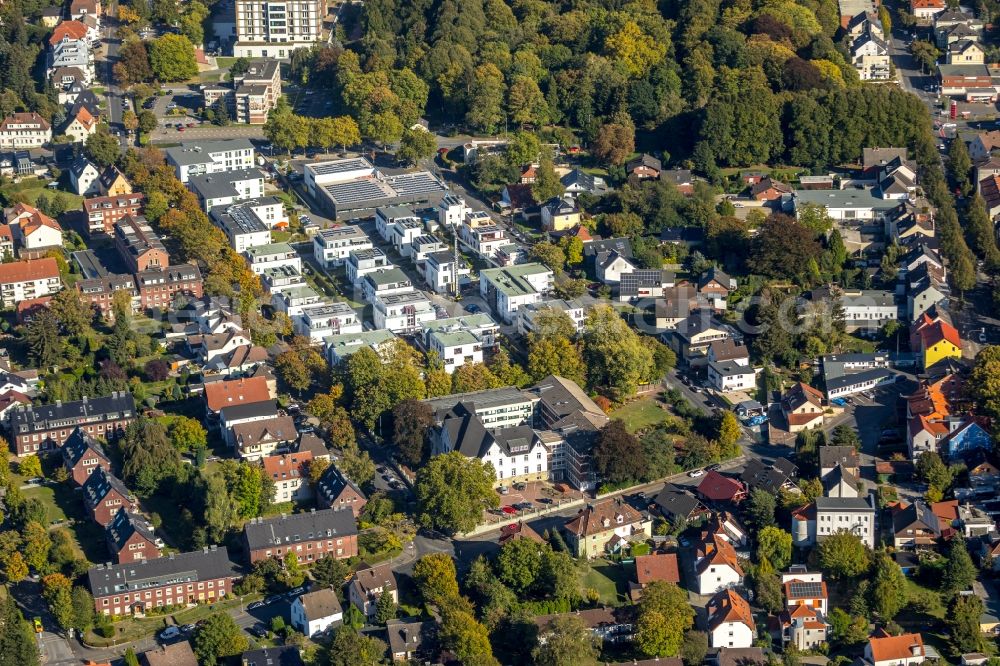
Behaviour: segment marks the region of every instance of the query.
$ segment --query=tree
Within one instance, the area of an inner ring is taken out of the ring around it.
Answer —
[[[438,146],[434,135],[424,129],[405,129],[400,140],[400,147],[396,154],[397,159],[405,163],[415,164],[421,160],[433,157]]]
[[[123,656],[123,659],[125,666],[140,666],[139,660],[133,648],[129,646]]]
[[[14,551],[7,556],[4,568],[4,576],[8,582],[15,583],[22,581],[29,575],[29,568],[20,552]]]
[[[204,477],[204,522],[210,539],[214,542],[221,542],[230,528],[235,524],[238,518],[238,510],[235,504],[230,500],[225,480],[219,475],[213,474]]]
[[[765,219],[751,245],[751,252],[748,262],[750,269],[755,272],[773,278],[792,279],[801,278],[809,274],[809,262],[820,255],[821,250],[813,232],[790,217],[779,213],[773,214]]]
[[[382,145],[384,148],[401,140],[405,129],[400,119],[396,115],[391,112],[386,111],[373,116],[369,124],[364,129],[366,134],[374,141]]]
[[[128,131],[133,132],[138,128],[139,124],[138,117],[135,112],[130,109],[123,112],[122,123],[123,125]]]
[[[592,147],[594,155],[603,162],[615,165],[621,165],[635,150],[635,127],[629,120],[620,120],[603,125],[598,131]]]
[[[551,158],[547,157],[541,159],[539,165],[536,170],[536,175],[535,182],[531,184],[532,193],[536,201],[541,202],[545,202],[554,197],[558,197],[563,195],[564,189],[560,180],[555,171],[553,162]]]
[[[22,476],[30,478],[42,476],[42,469],[39,457],[36,455],[27,455],[18,463],[18,473]]]
[[[970,589],[977,576],[977,572],[969,554],[964,539],[960,537],[953,539],[944,568],[941,579],[942,592],[953,593],[962,592]]]
[[[395,619],[396,615],[396,604],[391,593],[382,593],[379,597],[376,604],[376,609],[375,622],[380,625],[384,625],[390,620]]]
[[[59,292],[54,296],[50,304],[51,309],[55,314],[61,328],[66,335],[73,337],[77,337],[83,334],[88,328],[93,318],[93,310],[82,302],[79,294],[74,290],[65,289]]]
[[[503,75],[493,63],[485,63],[475,68],[473,73],[466,117],[466,121],[475,128],[489,134],[495,133],[505,117],[503,107],[505,88]]]
[[[968,194],[971,185],[970,180],[970,173],[972,169],[972,162],[964,140],[952,140],[949,147],[947,164],[948,176],[963,193]]]
[[[534,663],[538,666],[585,666],[596,664],[600,646],[596,638],[580,618],[570,615],[557,615],[548,625],[542,634],[545,640],[536,647],[532,653]]]
[[[699,631],[689,630],[685,635],[680,654],[685,666],[699,666],[703,663],[708,652],[708,637],[705,632]]]
[[[495,472],[490,464],[485,464],[474,458],[468,458],[458,452],[451,452],[433,458],[418,471],[415,486],[420,522],[424,527],[442,530],[453,533],[470,531],[482,518],[482,512],[486,509],[495,508],[499,503],[497,494],[494,490]]]
[[[149,53],[145,42],[141,40],[133,40],[125,42],[120,48],[118,61],[114,67],[114,75],[122,85],[127,85],[151,80],[154,76],[150,64]]]
[[[688,602],[686,592],[673,583],[656,581],[645,588],[639,602],[638,619],[635,640],[637,646],[645,655],[665,657],[677,655],[684,640],[684,633],[693,626],[695,614],[694,610]]]
[[[592,452],[594,467],[603,479],[615,484],[641,479],[646,465],[642,448],[637,438],[627,430],[623,421],[619,419],[614,419],[601,428]]]
[[[198,420],[183,416],[173,416],[168,427],[168,435],[174,447],[181,451],[189,451],[197,449],[203,449],[207,447],[207,432]]]
[[[987,212],[985,203],[981,195],[977,192],[969,199],[966,213],[965,228],[968,245],[977,255],[992,266],[1000,264],[1000,249],[998,249],[996,237],[993,231],[993,225]],[[954,144],[964,143],[961,141],[953,141]]]
[[[33,520],[27,523],[23,529],[22,534],[24,541],[22,552],[27,564],[36,571],[42,571],[46,566],[52,543],[47,530],[43,525]]]
[[[150,66],[155,77],[162,82],[181,81],[195,77],[198,72],[193,46],[191,42],[186,36],[168,33],[150,43],[149,52]]]
[[[643,343],[642,339],[610,306],[600,305],[592,308],[587,318],[583,333],[584,357],[587,367],[588,383],[592,386],[606,386],[620,399],[634,394],[639,384],[653,380],[655,368],[651,349]]]
[[[747,516],[750,523],[758,530],[762,530],[766,527],[773,526],[775,522],[776,501],[775,496],[760,488],[756,488],[750,493],[747,510]]]
[[[832,432],[830,441],[832,445],[843,446],[850,446],[856,449],[860,447],[860,439],[855,429],[845,424],[837,426]]]
[[[433,423],[433,411],[428,404],[418,400],[409,399],[401,402],[393,408],[393,441],[404,461],[411,465],[417,465],[424,458],[427,439],[427,434]]]
[[[156,115],[153,111],[144,109],[139,112],[137,117],[138,127],[139,131],[143,133],[149,133],[156,129],[158,123]]]
[[[414,564],[413,579],[423,599],[426,603],[441,607],[447,605],[459,597],[459,593],[456,570],[454,560],[445,553],[433,553],[422,557]]]
[[[534,381],[539,381],[551,374],[567,378],[579,384],[584,383],[585,369],[579,347],[567,337],[553,332],[531,333],[529,337],[528,373]]]
[[[867,548],[856,535],[845,531],[838,531],[822,541],[818,548],[818,558],[821,568],[835,579],[856,578],[869,570],[870,564],[870,554]]]
[[[549,268],[557,275],[562,273],[566,258],[562,249],[556,244],[547,241],[544,241],[533,244],[530,250],[530,257]]]
[[[350,568],[344,560],[331,557],[325,557],[317,561],[311,569],[311,575],[318,588],[334,587],[341,595],[343,583],[350,572]]]
[[[874,555],[874,571],[871,580],[869,606],[877,615],[881,621],[886,622],[891,621],[907,602],[906,579],[901,569],[886,552],[880,551]]]
[[[300,354],[294,350],[289,350],[278,355],[275,359],[275,369],[282,381],[299,395],[312,384],[312,376]]]
[[[198,629],[194,638],[194,651],[200,662],[209,666],[214,666],[220,661],[247,650],[249,643],[244,633],[228,613],[216,613],[209,616]]]
[[[78,585],[73,587],[72,592],[73,627],[82,633],[88,630],[93,626],[95,613],[94,599],[90,592],[83,586]]]
[[[39,662],[39,653],[34,634],[30,626],[21,613],[14,598],[11,594],[0,595],[0,627],[4,627],[0,634],[0,666],[37,666]]]
[[[951,472],[941,459],[938,453],[934,451],[924,451],[917,460],[916,470],[919,477],[928,483],[930,487],[936,489],[940,494],[946,491],[951,484],[952,478]]]
[[[38,367],[46,369],[58,364],[62,360],[65,341],[60,335],[58,322],[55,313],[50,310],[43,309],[33,317],[25,332],[25,339],[31,356]]]
[[[74,627],[74,609],[71,591],[72,587],[70,582],[63,574],[57,573],[46,576],[42,579],[43,587],[43,595],[53,616],[60,628],[67,630]]]
[[[509,542],[502,547],[496,561],[497,577],[519,595],[525,594],[532,588],[541,569],[544,547],[530,539],[519,539]]]
[[[329,652],[329,666],[379,666],[386,663],[384,657],[387,647],[384,642],[376,638],[360,634],[354,629],[348,626],[341,626],[335,630]]]
[[[985,610],[983,602],[976,594],[954,595],[948,605],[946,622],[951,632],[951,641],[958,652],[963,653],[978,652],[982,650],[985,643],[981,629],[981,618]]]
[[[117,161],[120,154],[120,145],[119,140],[110,133],[106,125],[100,125],[96,131],[86,139],[84,151],[88,158],[100,167],[107,167],[113,164]]]
[[[721,451],[726,453],[722,457],[727,458],[739,455],[738,441],[742,436],[740,425],[734,414],[730,411],[723,411],[719,420],[717,439]],[[776,565],[776,568],[781,568]]]
[[[443,646],[454,653],[461,663],[468,664],[481,664],[485,666],[499,666],[499,662],[493,657],[488,631],[469,611],[453,607],[444,611],[439,634]]]
[[[783,570],[791,563],[792,547],[792,541],[791,534],[773,525],[761,528],[757,538],[757,561],[766,559],[775,570]]]

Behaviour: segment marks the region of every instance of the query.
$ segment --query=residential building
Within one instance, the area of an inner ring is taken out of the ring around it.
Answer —
[[[241,666],[305,666],[298,646],[292,645],[283,645],[281,646],[265,647],[244,651],[241,656]]]
[[[358,555],[357,528],[353,512],[345,510],[324,509],[271,518],[256,518],[245,524],[243,538],[245,548],[251,564],[272,557],[282,560],[290,551],[294,553],[301,563],[307,564],[327,556],[344,559]]]
[[[273,243],[271,244],[251,247],[243,252],[254,274],[262,275],[268,268],[279,268],[285,266],[290,266],[300,273],[302,269],[302,261],[300,256],[291,245],[284,243]]]
[[[60,290],[62,286],[56,260],[50,257],[45,258],[0,264],[0,305],[4,308],[11,308],[20,302],[50,295]]]
[[[279,448],[290,447],[298,435],[292,418],[288,416],[279,416],[274,408],[272,400],[240,406],[224,408],[221,412],[226,416],[230,416],[230,424],[224,431],[227,440],[236,450],[240,458],[250,461],[258,460],[271,455]],[[247,412],[232,414],[233,410],[241,410]]]
[[[170,259],[165,247],[159,237],[145,218],[141,216],[135,217],[129,216],[120,220],[114,227],[114,235],[116,247],[128,267],[129,272],[136,273],[152,269],[162,269],[170,266]]]
[[[83,279],[76,282],[75,286],[82,300],[104,317],[110,320],[114,319],[114,294],[119,291],[124,291],[129,294],[132,304],[133,312],[139,311],[138,291],[135,285],[134,276],[130,275],[103,274],[99,277]]]
[[[638,268],[634,260],[616,251],[612,251],[604,256],[603,260],[596,264],[596,276],[599,281],[608,285],[617,285],[621,280],[623,275],[633,272]]]
[[[203,174],[220,173],[255,168],[255,150],[252,143],[246,139],[229,139],[223,140],[182,142],[179,146],[165,149],[167,163],[175,169],[175,174],[180,181],[186,184],[192,176]]]
[[[234,56],[241,57],[284,60],[290,58],[292,51],[302,48],[309,48],[323,39],[323,22],[326,12],[324,3],[319,0],[238,0],[235,4],[236,24],[236,41],[233,47]]]
[[[445,185],[434,175],[427,171],[414,171],[390,175],[379,170],[363,157],[357,157],[306,164],[304,168],[303,181],[308,191],[333,218],[371,216],[379,207],[408,206],[433,208],[447,192]]]
[[[90,196],[99,194],[100,170],[82,155],[76,159],[70,167],[69,172],[70,184],[73,192],[81,196]]]
[[[28,204],[18,203],[13,206],[3,210],[5,222],[10,229],[17,248],[19,259],[35,259],[44,257],[50,250],[63,248],[63,231],[58,222]]]
[[[860,496],[860,492],[859,488],[864,488],[860,478],[838,465],[821,478],[824,496],[829,497],[847,497],[856,498]]]
[[[792,515],[792,528],[793,542],[796,546],[803,547],[815,544],[819,540],[841,531],[854,533],[860,540],[871,548],[875,546],[875,509],[868,497],[818,497],[813,503],[797,510]]]
[[[618,294],[620,302],[636,303],[641,300],[657,299],[662,298],[667,291],[675,286],[675,277],[672,272],[658,269],[637,269],[620,274]]]
[[[660,178],[662,170],[662,164],[660,160],[648,154],[644,153],[626,163],[626,174],[630,177],[634,177],[639,180]]]
[[[155,536],[152,526],[141,515],[131,512],[124,506],[118,509],[110,523],[105,527],[105,535],[108,548],[117,563],[121,564],[149,559],[155,559],[161,556],[160,548],[164,543]]]
[[[938,364],[949,359],[962,359],[962,340],[956,328],[943,318],[933,319],[925,312],[910,328],[911,350],[917,352],[920,365],[926,371]]]
[[[890,62],[888,45],[880,28],[869,22],[867,29],[859,36],[852,41],[849,48],[852,63],[858,71],[861,80],[884,80],[890,77]]]
[[[596,195],[600,195],[606,192],[608,188],[603,178],[592,175],[577,168],[574,168],[568,173],[560,178],[565,193],[575,199],[581,193],[587,193]]]
[[[116,166],[112,165],[106,168],[101,174],[99,181],[99,185],[100,193],[105,196],[118,196],[131,194],[133,190],[132,185],[121,171]]]
[[[789,433],[793,433],[822,427],[824,418],[823,394],[805,383],[799,382],[783,395],[781,401],[781,412],[787,424]]]
[[[435,293],[447,293],[456,290],[455,282],[466,281],[470,273],[470,269],[460,257],[456,260],[453,252],[439,251],[428,254],[424,263],[424,280]]]
[[[678,356],[681,364],[690,367],[702,367],[708,364],[708,351],[712,343],[723,341],[730,338],[729,330],[718,324],[706,310],[698,310],[691,312],[690,316],[676,324],[675,328],[662,335],[667,340]]]
[[[94,58],[91,48],[88,26],[78,20],[67,20],[59,23],[54,29],[48,40],[48,48],[46,52],[46,78],[50,79],[60,70],[64,68],[76,68],[85,75],[84,83],[89,85],[92,81],[94,76]]]
[[[241,348],[250,346],[252,343],[248,333],[240,329],[226,328],[217,333],[191,335],[187,340],[188,348],[197,355],[199,361],[204,364],[209,364],[218,358],[223,357]]]
[[[434,642],[437,624],[433,621],[425,621],[421,622],[393,619],[386,622],[390,657],[394,663],[410,663],[415,660],[424,662],[424,657],[431,655],[431,647]]]
[[[768,464],[756,458],[748,460],[740,476],[740,481],[747,487],[751,489],[762,489],[777,496],[781,490],[790,491],[797,486],[795,480],[798,470],[797,466],[785,458],[779,456],[772,463]]]
[[[541,264],[530,263],[495,269],[486,269],[480,272],[480,295],[504,323],[513,324],[520,306],[539,302],[544,294],[548,293],[553,287],[553,272]]]
[[[84,199],[83,209],[87,217],[88,232],[92,236],[96,233],[102,232],[109,235],[113,234],[115,225],[124,218],[141,216],[145,199],[145,195],[138,193],[119,196],[101,196]]]
[[[290,317],[301,315],[303,309],[308,306],[323,303],[323,297],[307,284],[297,284],[280,290],[276,293],[272,293],[271,303],[275,309]]]
[[[642,590],[652,583],[662,581],[680,585],[680,576],[677,557],[676,553],[655,552],[651,554],[636,556],[635,561],[635,569],[636,581],[629,581],[629,589],[630,597],[635,603],[641,596]]]
[[[262,200],[245,201],[231,206],[214,208],[210,213],[210,220],[225,233],[231,246],[238,252],[244,252],[248,248],[272,244],[271,229],[264,215],[269,212],[282,210],[280,201],[273,198]]]
[[[444,319],[438,319],[421,324],[425,348],[436,351],[446,370],[450,374],[464,363],[483,363],[483,349],[493,347],[498,343],[499,326],[488,314],[479,313]]]
[[[542,229],[549,232],[558,232],[570,229],[580,224],[581,216],[579,207],[574,198],[554,197],[540,207]]]
[[[732,648],[752,648],[756,635],[756,629],[749,603],[733,589],[725,589],[715,594],[709,601],[706,607],[708,618],[709,645],[713,648],[727,647]]]
[[[752,391],[756,386],[756,373],[755,368],[728,361],[709,362],[707,369],[707,376],[709,385],[716,390],[723,393],[746,391]]]
[[[517,324],[519,333],[523,336],[538,332],[537,318],[541,314],[553,311],[563,312],[571,320],[577,333],[583,330],[585,319],[585,309],[582,303],[578,301],[567,301],[560,299],[552,299],[523,305],[518,308]]]
[[[378,601],[383,594],[391,595],[394,603],[398,603],[399,599],[396,578],[389,564],[382,564],[373,567],[366,565],[355,572],[347,585],[349,602],[361,612],[369,622],[374,621]]]
[[[880,628],[869,640],[864,649],[864,660],[872,666],[917,666],[926,662],[933,653],[925,647],[921,634],[917,633],[902,634],[893,637]],[[912,2],[927,3],[931,0],[912,0]]]
[[[435,421],[441,425],[445,417],[461,403],[472,408],[475,415],[481,419],[484,427],[491,431],[504,428],[509,428],[534,423],[534,414],[540,399],[539,395],[513,387],[508,387],[472,392],[455,394],[425,400],[435,413]]]
[[[368,347],[381,356],[386,348],[398,339],[391,331],[380,329],[369,331],[363,331],[359,333],[328,336],[324,341],[324,345],[328,362],[332,368],[363,347]]]
[[[275,489],[274,502],[300,502],[312,498],[312,490],[308,478],[308,469],[313,460],[311,452],[298,452],[266,456],[261,460],[265,475],[273,482]]]
[[[265,123],[271,110],[276,106],[282,94],[280,69],[278,60],[270,58],[251,60],[246,71],[233,77],[231,82],[202,86],[204,108],[213,108],[218,112],[226,113],[238,124],[260,125]]]
[[[946,55],[946,63],[950,65],[983,65],[985,62],[985,52],[982,46],[976,41],[969,39],[963,39],[948,44]]]
[[[812,290],[810,299],[814,309],[810,314],[814,316],[826,316],[836,305],[843,311],[843,322],[848,333],[862,330],[873,332],[881,328],[890,321],[899,320],[899,309],[893,292],[880,290],[846,290],[836,286],[831,285]]]
[[[704,595],[712,594],[741,585],[743,580],[744,573],[733,546],[728,540],[717,534],[712,534],[709,538],[698,545],[695,554],[695,567],[696,589],[697,593]]]
[[[950,374],[934,381],[923,381],[919,389],[912,395],[906,397],[907,405],[907,443],[911,461],[915,461],[925,451],[937,451],[938,444],[951,430],[951,423],[958,418],[953,416],[954,407],[963,395],[962,383],[956,375]]]
[[[337,468],[335,464],[331,464],[325,469],[316,486],[317,506],[322,509],[350,509],[354,516],[358,517],[367,501],[367,497],[360,488]]]
[[[261,278],[264,287],[267,292],[272,295],[272,306],[274,302],[274,297],[285,291],[293,289],[306,287],[306,282],[302,272],[289,265],[284,266],[278,266],[262,269]],[[317,293],[317,303],[319,298]]]
[[[343,611],[334,586],[306,593],[295,598],[291,605],[290,613],[291,625],[308,637],[312,637],[330,628],[336,623],[343,622]]]
[[[410,290],[399,293],[389,293],[376,295],[372,301],[373,309],[373,323],[377,329],[384,329],[399,334],[416,332],[425,324],[434,321],[436,316],[434,307],[428,298],[422,292]],[[367,275],[365,279],[380,275],[378,272]]]
[[[82,486],[98,466],[110,474],[111,468],[111,462],[100,443],[81,429],[77,427],[65,441],[61,449],[64,465],[69,475],[78,486]]]
[[[538,639],[541,644],[549,639],[551,622],[558,617],[573,617],[579,619],[598,643],[605,644],[630,643],[634,640],[635,628],[635,615],[626,607],[612,608],[602,607],[565,613],[535,616],[533,620],[539,630]],[[664,661],[663,666],[677,666],[668,660]]]
[[[249,167],[220,172],[212,171],[190,176],[187,184],[190,190],[196,194],[201,202],[206,213],[219,206],[227,206],[244,201],[265,198],[264,175],[260,170],[254,167]],[[287,220],[278,220],[272,226],[287,226]]]
[[[137,500],[123,482],[109,472],[97,466],[82,486],[84,504],[91,519],[103,527],[111,523],[120,508],[125,508],[134,512],[138,507]]]
[[[368,273],[396,268],[385,253],[379,247],[360,250],[352,250],[349,254],[345,266],[346,278],[355,289],[360,289],[362,280]]]
[[[436,208],[438,213],[438,223],[444,227],[453,228],[461,224],[471,210],[466,204],[465,200],[460,196],[452,194],[448,194],[442,197]]]
[[[81,106],[77,113],[70,117],[66,125],[63,130],[63,134],[69,137],[73,143],[84,143],[91,135],[95,133],[98,125],[98,118],[89,111],[86,106]],[[2,130],[0,130],[0,137],[2,137]]]
[[[210,414],[216,414],[226,407],[243,404],[248,404],[272,400],[273,396],[264,377],[259,377],[233,379],[209,382],[205,384],[204,393],[207,409]]]
[[[363,329],[362,323],[355,310],[345,302],[328,302],[303,306],[298,315],[292,317],[295,330],[298,334],[308,338],[313,342],[320,342],[328,336],[361,333]]]
[[[314,255],[324,268],[329,269],[343,264],[348,258],[352,251],[370,250],[374,247],[371,240],[358,226],[345,225],[326,229],[323,229],[313,237]]]
[[[634,541],[643,541],[651,536],[651,519],[644,516],[626,503],[619,496],[608,500],[598,501],[588,505],[562,527],[572,554],[577,557],[593,558],[602,556],[606,553],[626,553]]]
[[[822,207],[835,223],[859,224],[870,223],[884,223],[887,216],[901,205],[901,201],[881,197],[878,189],[861,189],[852,188],[841,190],[795,190],[791,196],[797,215],[804,204],[814,204]]]
[[[214,602],[232,594],[232,584],[241,575],[235,563],[231,561],[225,548],[210,546],[200,550],[122,564],[106,564],[93,567],[88,571],[88,584],[94,599],[96,612],[114,617],[128,615],[143,616],[148,609]]]
[[[180,642],[159,646],[141,653],[139,657],[141,666],[198,666],[198,660],[194,653],[189,641],[185,640]]]
[[[945,11],[946,7],[944,0],[910,0],[910,11],[912,15],[918,19],[932,19],[935,15]]]
[[[14,438],[15,449],[18,457],[61,446],[78,427],[89,435],[103,438],[109,441],[116,439],[135,417],[135,404],[131,394],[123,391],[102,397],[67,402],[57,401],[51,404],[16,409],[10,415],[10,431]]]
[[[654,503],[664,518],[672,523],[681,518],[688,521],[708,512],[707,508],[689,491],[673,484],[667,483],[655,499]]]

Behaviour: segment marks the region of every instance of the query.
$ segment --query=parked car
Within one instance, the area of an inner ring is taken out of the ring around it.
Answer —
[[[295,598],[306,592],[307,589],[306,586],[300,586],[288,591],[285,596],[290,600]]]
[[[179,106],[175,103],[173,102],[169,102],[166,109],[171,110],[175,109]]]
[[[701,469],[695,469],[687,473],[690,478],[697,478],[704,475],[705,471]]]
[[[42,621],[40,617],[33,617],[33,624],[35,633],[43,633],[43,628]]]
[[[159,638],[162,640],[169,640],[180,636],[181,632],[180,628],[176,626],[169,626],[159,633]]]
[[[181,132],[185,131],[185,128],[183,126],[179,125],[177,128],[178,133],[179,132]]]
[[[305,425],[298,428],[298,432],[301,434],[306,434],[315,432],[315,428],[310,425]]]
[[[255,601],[248,605],[247,608],[249,610],[255,610],[263,607],[267,604],[263,601]]]
[[[503,485],[498,488],[498,490],[501,495],[505,495],[509,494],[510,490],[508,486]]]
[[[519,510],[529,510],[533,508],[533,504],[530,502],[524,501],[526,502],[519,502],[513,506]]]
[[[403,488],[403,484],[398,480],[394,479],[388,483],[389,487],[394,490],[398,490]]]
[[[251,635],[257,638],[266,638],[268,635],[268,631],[264,625],[257,623],[251,627],[247,630]]]
[[[468,312],[473,314],[478,313],[482,310],[477,304],[467,304],[464,309]]]
[[[180,627],[181,632],[186,633],[191,633],[196,629],[196,625],[192,623],[193,624],[186,624]]]
[[[504,514],[513,515],[517,513],[517,509],[512,506],[508,505],[502,507],[502,510]]]
[[[981,331],[978,336],[978,340],[980,344],[985,344],[987,341],[987,337],[985,333],[985,331]]]
[[[526,489],[527,485],[523,482],[519,482],[514,484],[514,489],[518,491],[522,491]]]
[[[716,463],[716,464],[709,465],[709,466],[704,469],[707,471],[717,471],[721,469],[721,464]]]
[[[270,605],[281,600],[283,596],[279,595],[272,595],[272,596],[265,598],[263,602],[265,606],[266,605]]]

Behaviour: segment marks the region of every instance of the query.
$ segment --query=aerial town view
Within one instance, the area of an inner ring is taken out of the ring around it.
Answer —
[[[1000,0],[456,0],[0,0],[0,446],[0,666],[611,666],[1000,666]]]

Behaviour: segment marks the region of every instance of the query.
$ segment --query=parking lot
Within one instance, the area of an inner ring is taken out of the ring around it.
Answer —
[[[484,523],[502,524],[517,518],[534,515],[541,511],[549,510],[573,501],[579,500],[585,497],[581,492],[568,487],[558,488],[549,482],[530,482],[515,484],[511,486],[502,486],[498,491],[500,502],[500,508],[484,512]]]
[[[202,105],[201,93],[183,88],[167,89],[167,94],[153,98],[143,107],[154,112],[158,121],[157,129],[152,133],[151,140],[160,143],[197,139],[204,140],[217,140],[235,138],[249,138],[254,139],[263,137],[263,127],[259,125],[232,124],[224,126],[203,122],[197,114]],[[178,129],[178,125],[182,125],[182,129]]]

